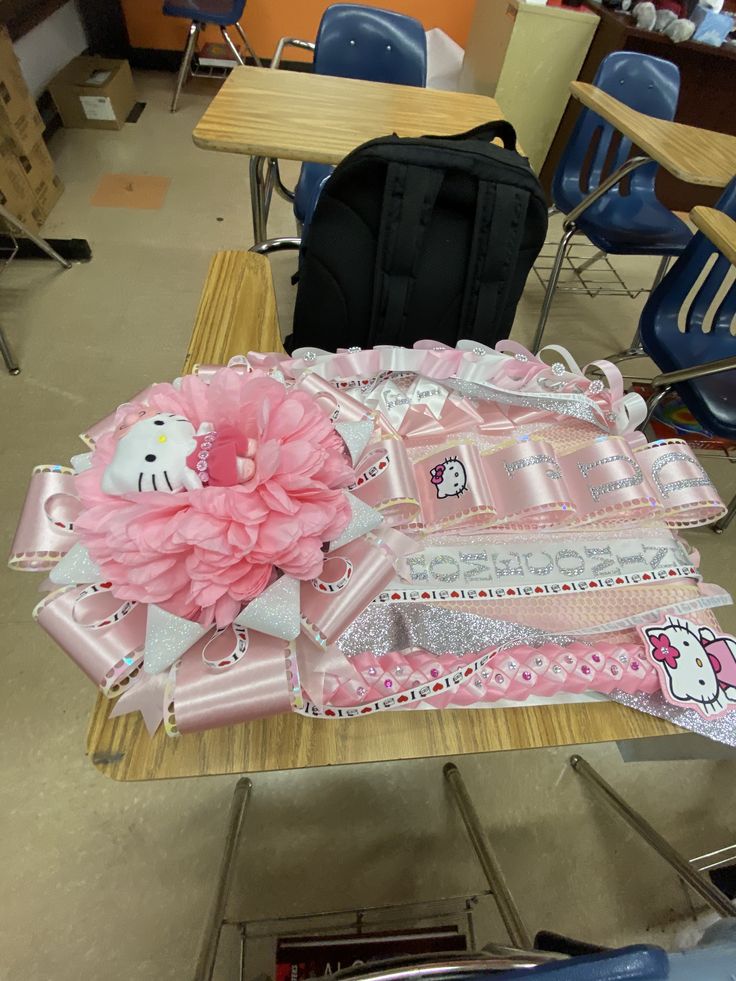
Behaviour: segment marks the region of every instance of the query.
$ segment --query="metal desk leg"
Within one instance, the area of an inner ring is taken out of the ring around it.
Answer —
[[[493,852],[487,837],[480,824],[478,816],[461,775],[455,764],[447,763],[443,768],[443,772],[459,810],[471,842],[510,938],[514,946],[528,951],[533,949],[532,939],[509,890],[502,870]]]
[[[590,785],[597,789],[631,828],[635,831],[671,866],[681,879],[703,898],[707,904],[723,917],[736,918],[736,908],[721,891],[699,872],[681,855],[636,811],[580,756],[574,754],[570,759],[570,766]]]
[[[20,368],[15,360],[2,327],[0,327],[0,353],[2,356],[9,373],[14,376],[20,374]]]
[[[266,183],[264,175],[264,169],[266,162],[266,158],[261,156],[251,156],[250,161],[250,188],[254,241],[256,245],[266,240],[267,236],[266,221]]]
[[[11,213],[4,207],[0,204],[0,216],[6,221],[21,232],[23,236],[27,238],[31,241],[48,256],[56,261],[63,267],[68,270],[73,264],[64,258],[55,250],[42,238],[36,235],[31,231]]]
[[[247,803],[252,789],[252,782],[244,777],[237,781],[230,809],[226,839],[218,874],[217,885],[201,942],[194,975],[194,981],[211,981],[215,963],[223,918],[233,876],[233,861],[240,837]]]

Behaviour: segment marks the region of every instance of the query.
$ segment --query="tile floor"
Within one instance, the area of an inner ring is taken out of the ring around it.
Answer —
[[[252,240],[244,158],[195,149],[189,134],[213,92],[213,83],[195,82],[186,90],[177,116],[167,113],[172,77],[152,74],[137,78],[147,106],[139,122],[118,132],[60,131],[50,145],[67,190],[47,225],[46,235],[89,238],[95,259],[65,272],[43,262],[17,262],[4,273],[0,287],[0,318],[24,368],[19,378],[0,372],[3,466],[0,472],[0,538],[9,544],[30,469],[36,463],[61,461],[80,448],[71,435],[153,379],[174,377],[180,366],[210,254],[216,249],[248,247]],[[128,785],[105,780],[84,759],[84,736],[92,692],[86,680],[31,622],[30,612],[38,597],[38,578],[0,571],[0,624],[4,673],[0,798],[0,865],[6,896],[0,924],[0,980],[90,978],[159,980],[189,977],[216,870],[232,777]],[[247,825],[234,915],[261,916],[363,903],[385,903],[482,889],[483,882],[460,824],[442,785],[440,760],[258,775]],[[694,933],[694,902],[674,877],[590,795],[566,766],[567,749],[468,757],[460,764],[529,924],[612,944],[662,937],[673,943]],[[614,744],[585,748],[584,753],[689,856],[731,843],[735,838],[736,762],[733,758],[624,764]],[[630,339],[643,301],[566,297],[555,303],[547,340],[565,343],[581,362],[620,348]],[[166,176],[171,182],[161,210],[93,209],[90,199],[105,172]],[[705,575],[728,587],[736,583],[734,548],[705,529],[689,536],[702,552]],[[520,306],[514,337],[529,341],[542,294],[532,280]],[[292,293],[288,278],[293,257],[274,257],[282,322],[287,322]],[[290,235],[294,227],[287,207],[276,200],[270,231]],[[482,940],[504,938],[490,913],[479,931]],[[714,468],[725,496],[732,490],[727,466]],[[629,262],[630,274],[652,276],[654,270]],[[705,755],[705,742],[694,740],[688,751]],[[722,616],[725,627],[736,628],[733,610]],[[227,955],[218,973],[232,978]],[[264,968],[254,958],[248,976]]]

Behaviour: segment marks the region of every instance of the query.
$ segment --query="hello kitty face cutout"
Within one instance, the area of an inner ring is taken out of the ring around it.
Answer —
[[[459,497],[467,488],[467,478],[465,468],[462,462],[456,458],[448,458],[442,463],[437,465],[430,470],[431,483],[434,485],[438,499],[453,497]]]
[[[648,657],[658,672],[664,696],[673,704],[694,709],[706,718],[713,718],[736,708],[736,639],[728,635],[717,636],[712,629],[678,618],[668,617],[662,624],[639,629],[645,641]]]
[[[196,449],[195,428],[187,419],[174,413],[156,413],[138,412],[134,420],[126,418],[119,429],[119,436],[114,456],[104,472],[101,484],[102,490],[109,494],[123,494],[145,491],[175,492],[184,489],[196,489],[203,485],[196,472],[187,465],[187,457]]]

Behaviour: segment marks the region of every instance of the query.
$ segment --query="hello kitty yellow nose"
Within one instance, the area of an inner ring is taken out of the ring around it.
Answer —
[[[697,666],[702,668],[703,666],[703,662],[700,658],[696,658],[696,664]]]
[[[167,437],[164,435],[162,435],[158,437],[158,442],[163,444],[167,441]]]

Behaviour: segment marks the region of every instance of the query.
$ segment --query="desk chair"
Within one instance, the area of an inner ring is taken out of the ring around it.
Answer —
[[[239,50],[229,35],[227,28],[234,26],[246,50],[256,65],[260,67],[261,63],[251,46],[239,22],[246,4],[246,0],[165,0],[162,11],[165,15],[187,19],[191,21],[171,105],[171,113],[176,111],[181,90],[190,70],[199,31],[210,23],[219,26],[224,40],[240,65],[245,65]]]
[[[333,4],[326,9],[321,20],[315,43],[286,36],[280,40],[271,63],[273,69],[279,68],[285,47],[289,46],[313,52],[313,72],[317,74],[423,87],[426,83],[426,37],[422,24],[414,18],[391,11],[354,4]],[[329,164],[303,163],[297,184],[293,192],[284,187],[279,175],[276,161],[272,161],[270,177],[276,190],[293,203],[295,215],[300,230],[308,216],[318,189],[333,169]]]
[[[517,906],[458,767],[450,761],[443,766],[443,775],[449,792],[456,805],[512,946],[489,943],[478,951],[442,955],[434,954],[380,964],[369,964],[335,974],[333,981],[483,981],[488,974],[496,978],[517,977],[515,970],[525,969],[527,975],[551,976],[556,981],[663,981],[670,977],[668,955],[658,947],[634,946],[611,952],[576,943],[578,949],[596,950],[595,954],[571,957],[557,949],[538,950]],[[581,757],[576,754],[568,760],[572,769],[613,807],[622,819],[728,924],[736,918],[736,907],[704,874],[684,858]],[[245,821],[247,805],[254,787],[250,779],[242,776],[236,785],[229,814],[225,843],[211,906],[202,936],[193,981],[212,981],[223,926],[245,926],[224,918],[234,872],[234,860]],[[708,981],[729,981],[736,956],[736,944],[729,942],[718,973],[708,973]],[[241,945],[239,981],[245,979],[245,947]],[[684,971],[678,978],[700,978],[701,973]]]
[[[642,312],[639,327],[643,352],[651,358],[662,373],[651,382],[656,392],[649,403],[646,423],[664,397],[673,387],[697,421],[713,434],[736,443],[736,336],[731,334],[731,326],[736,319],[736,281],[731,263],[702,233],[697,232],[670,271],[651,295]],[[736,176],[727,187],[716,205],[717,209],[736,219]],[[727,514],[712,527],[715,532],[722,533],[736,514],[736,495],[730,502]]]
[[[605,181],[629,158],[632,143],[591,110],[583,109],[557,168],[552,185],[553,213],[564,213],[563,232],[550,273],[532,348],[535,353],[539,350],[562,267],[573,236],[584,234],[599,251],[597,259],[607,254],[663,256],[652,290],[664,275],[669,258],[682,253],[691,237],[689,228],[657,199],[655,188],[656,162],[642,165],[642,156],[632,156],[628,187],[621,183],[605,190]],[[592,83],[625,104],[647,115],[667,120],[674,118],[679,93],[680,75],[677,66],[665,60],[626,50],[609,54],[602,61]]]

